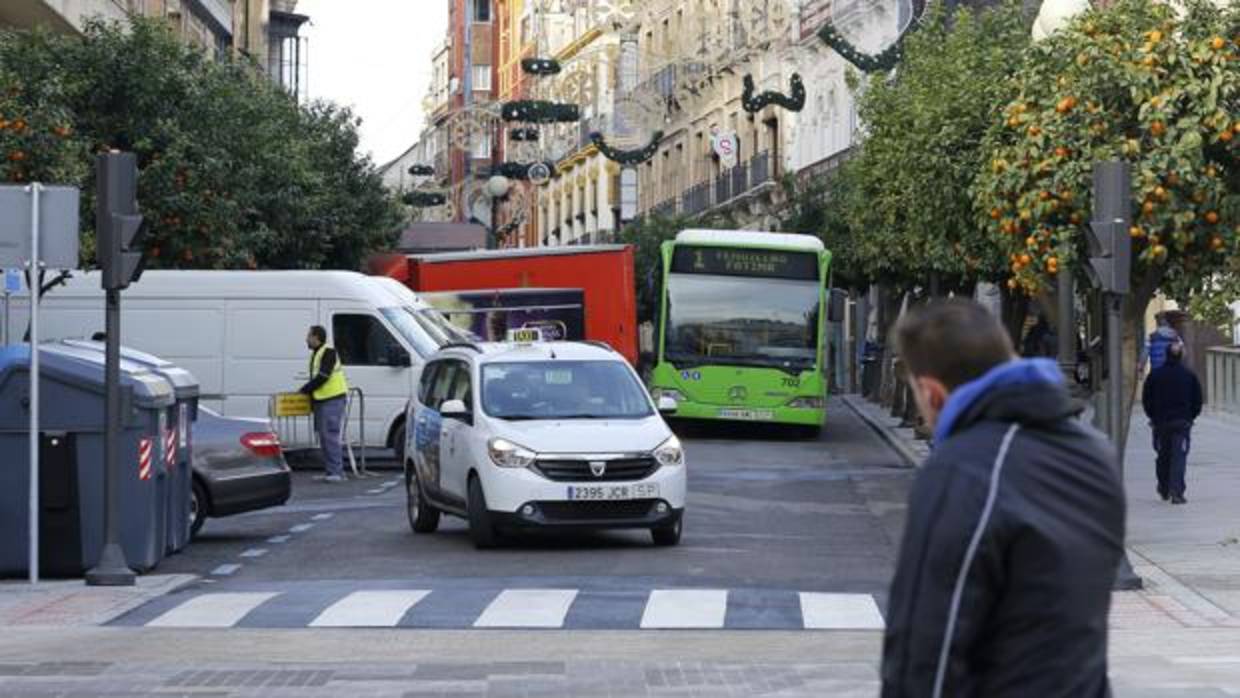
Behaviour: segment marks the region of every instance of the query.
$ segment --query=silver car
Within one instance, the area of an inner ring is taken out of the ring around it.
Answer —
[[[267,420],[222,416],[204,407],[199,407],[193,433],[193,480],[190,510],[192,536],[196,535],[208,517],[218,518],[281,505],[287,502],[291,494],[291,476],[278,437]]]

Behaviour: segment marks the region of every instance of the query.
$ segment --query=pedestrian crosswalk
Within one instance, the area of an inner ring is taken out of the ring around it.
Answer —
[[[310,587],[285,590],[189,592],[165,597],[120,618],[113,624],[167,628],[297,628],[441,628],[706,630],[717,629],[881,630],[885,623],[873,596],[868,594],[811,592],[753,589],[578,589],[556,588],[470,589],[351,589]]]

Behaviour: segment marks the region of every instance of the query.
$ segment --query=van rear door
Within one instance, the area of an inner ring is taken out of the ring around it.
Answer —
[[[421,363],[420,358],[412,355],[398,336],[397,331],[376,310],[362,305],[329,302],[324,304],[329,336],[343,364],[350,386],[362,389],[365,406],[365,440],[368,447],[382,448],[388,446],[388,438],[394,424],[402,417],[411,393],[413,366]],[[359,414],[355,411],[349,418],[351,432],[358,424]],[[349,436],[358,436],[354,430]]]

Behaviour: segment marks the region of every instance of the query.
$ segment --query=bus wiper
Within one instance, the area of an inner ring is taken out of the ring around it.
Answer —
[[[555,415],[552,419],[566,420],[575,419],[580,419],[584,420],[593,419],[607,419],[612,418],[612,415],[606,415],[582,413],[580,414]]]
[[[529,421],[533,420],[546,419],[551,418],[542,415],[522,414],[516,414],[512,415],[494,415],[498,418],[508,421]]]

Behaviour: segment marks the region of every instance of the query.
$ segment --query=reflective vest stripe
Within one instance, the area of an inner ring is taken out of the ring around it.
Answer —
[[[326,382],[312,393],[313,400],[322,401],[342,396],[348,393],[348,385],[340,358],[337,352],[336,365]],[[318,378],[322,358],[329,346],[325,344],[318,349],[312,356],[311,365],[311,379]]]

